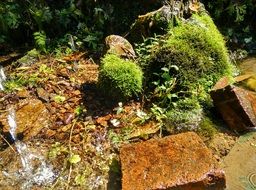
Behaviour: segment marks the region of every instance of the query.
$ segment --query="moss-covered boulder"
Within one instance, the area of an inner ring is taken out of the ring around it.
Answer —
[[[176,82],[177,90],[191,89],[195,89],[195,87],[202,87],[202,90],[209,90],[223,75],[230,77],[232,76],[232,66],[230,62],[226,46],[223,38],[211,19],[206,13],[201,16],[197,15],[193,15],[191,19],[183,23],[171,30],[166,41],[153,53],[146,67],[148,82],[151,82],[157,79],[153,73],[161,73],[161,68],[166,67],[170,69],[170,75],[176,78]]]
[[[99,79],[98,83],[100,88],[105,94],[111,97],[115,100],[125,100],[130,98],[134,96],[138,96],[142,90],[142,87],[143,73],[139,66],[134,62],[132,61],[122,59],[116,55],[112,54],[106,54],[104,58],[101,61],[101,65],[99,73]]]
[[[211,88],[221,77],[225,76],[232,78],[233,67],[230,62],[224,39],[216,27],[210,16],[205,13],[198,15],[194,15],[189,19],[184,21],[180,21],[179,25],[170,30],[165,40],[154,47],[154,51],[150,56],[145,67],[145,74],[148,90],[156,92],[156,90],[152,88],[152,83],[157,83],[156,89],[159,91],[159,85],[162,89],[166,88],[166,79],[171,78],[172,83],[171,90],[163,97],[159,96],[159,93],[155,101],[156,103],[161,102],[166,97],[171,96],[170,101],[166,101],[168,105],[157,104],[167,109],[167,117],[169,118],[171,125],[179,128],[184,124],[194,128],[199,124],[203,116],[202,112],[205,105],[209,105],[210,101],[209,93],[208,93]],[[163,67],[165,72],[168,71],[168,77],[163,77]],[[195,117],[190,114],[194,113]]]

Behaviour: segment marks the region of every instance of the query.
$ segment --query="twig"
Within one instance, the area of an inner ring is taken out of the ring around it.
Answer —
[[[5,141],[12,150],[16,153],[15,149],[14,149],[4,136],[1,134],[0,133],[1,138]]]
[[[66,189],[68,190],[69,189],[69,185],[72,171],[72,164],[70,164],[69,171],[68,179],[67,184],[67,188]]]
[[[68,143],[69,149],[69,155],[72,155],[72,146],[71,148],[72,135],[74,127],[77,121],[77,120],[76,118],[71,128],[69,139],[69,145]],[[69,172],[67,183],[67,185],[66,189],[69,189],[69,185],[71,177],[72,169],[72,163],[70,163]]]

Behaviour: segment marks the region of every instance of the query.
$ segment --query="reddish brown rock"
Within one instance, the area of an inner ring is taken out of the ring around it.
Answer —
[[[198,135],[192,132],[188,132],[163,138],[158,140],[154,139],[144,142],[126,145],[121,148],[120,154],[122,170],[122,190],[158,190],[162,189],[175,190],[207,190],[209,189],[220,190],[225,188],[225,177],[223,171],[218,169],[217,162],[210,151],[204,144]]]
[[[223,118],[230,128],[231,128],[237,131],[243,131],[255,129],[256,125],[256,93],[249,91],[239,87],[228,85],[224,85],[223,87],[220,83],[218,84],[217,82],[217,84],[211,92],[211,96],[215,105],[220,113],[221,113]]]
[[[26,99],[24,100],[19,102],[15,109],[16,113],[15,112],[16,118],[17,128],[14,133],[18,136],[23,136],[23,140],[27,140],[37,135],[42,129],[42,128],[46,128],[49,127],[50,121],[50,115],[48,111],[44,105],[40,100],[32,99]],[[8,133],[10,127],[7,119],[8,111],[4,114],[0,115],[0,124],[3,128],[3,133]]]

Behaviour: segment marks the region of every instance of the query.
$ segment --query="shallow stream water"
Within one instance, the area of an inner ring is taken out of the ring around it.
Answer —
[[[53,180],[57,177],[53,171],[52,166],[48,165],[44,157],[39,153],[33,152],[28,148],[27,144],[17,139],[16,130],[18,126],[17,125],[14,108],[11,107],[8,111],[9,112],[7,118],[9,126],[10,127],[9,132],[14,143],[14,146],[16,150],[16,155],[11,155],[14,157],[18,156],[21,163],[20,167],[15,171],[10,171],[3,170],[2,173],[8,180],[6,181],[11,181],[11,184],[18,184],[19,187],[14,187],[23,190],[29,190],[34,184],[39,186],[48,184],[53,182]],[[0,65],[0,91],[4,90],[3,82],[6,80],[6,77],[3,69]]]
[[[15,111],[12,107],[11,109],[9,109],[8,121],[10,128],[10,132],[11,136],[14,141],[14,145],[17,152],[17,156],[19,157],[21,164],[19,168],[17,168],[17,171],[10,171],[12,172],[3,171],[3,175],[13,181],[13,183],[18,184],[20,185],[20,189],[25,190],[30,189],[33,185],[37,185],[39,186],[48,184],[52,183],[56,176],[51,165],[47,164],[45,158],[37,152],[33,151],[30,150],[26,143],[25,143],[21,141],[17,140],[16,135],[17,124],[16,122],[15,115]]]
[[[251,132],[240,136],[237,142],[228,155],[227,155],[222,164],[226,174],[227,186],[227,190],[256,190],[256,132]],[[242,74],[256,74],[256,57],[250,57],[241,62],[239,66]],[[256,80],[253,78],[246,81],[247,84],[249,81]],[[256,89],[251,88],[251,90],[256,90]]]
[[[3,90],[4,90],[3,83],[6,79],[6,77],[2,66],[0,64],[0,91]]]

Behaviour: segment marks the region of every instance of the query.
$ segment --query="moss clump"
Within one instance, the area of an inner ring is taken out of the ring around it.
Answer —
[[[117,55],[112,54],[108,54],[102,59],[101,63],[102,63],[99,73],[99,85],[105,94],[110,96],[115,99],[119,100],[121,99],[122,100],[130,98],[134,96],[137,96],[142,91],[142,87],[143,73],[139,66],[135,63],[132,61],[124,60],[117,56]]]
[[[233,67],[230,62],[224,40],[222,36],[214,24],[209,15],[204,13],[200,15],[194,15],[188,20],[180,22],[179,25],[171,29],[166,36],[166,40],[154,47],[155,51],[151,54],[145,67],[145,75],[147,86],[152,86],[152,82],[157,81],[157,84],[165,84],[165,78],[161,77],[163,68],[167,71],[169,76],[175,80],[175,85],[169,93],[174,97],[168,105],[161,105],[159,101],[161,97],[157,99],[155,103],[167,109],[167,128],[183,128],[187,126],[194,129],[198,128],[203,116],[203,111],[205,107],[211,105],[210,97],[208,92],[211,88],[221,77],[226,76],[232,79]],[[148,88],[149,91],[156,90]]]
[[[218,132],[217,127],[212,121],[210,118],[206,117],[201,121],[201,122],[199,126],[199,129],[197,131],[198,134],[203,137],[207,139],[212,139],[214,135]]]
[[[178,81],[177,85],[181,88],[187,88],[192,85],[192,88],[196,88],[194,84],[203,86],[206,91],[220,78],[224,75],[230,77],[232,74],[232,67],[230,63],[225,43],[222,36],[219,32],[211,19],[208,15],[204,14],[201,16],[194,14],[190,20],[173,29],[165,43],[153,55],[149,65],[151,71],[158,73],[162,67],[170,67],[174,65],[180,69],[171,71],[171,75],[176,77]]]

